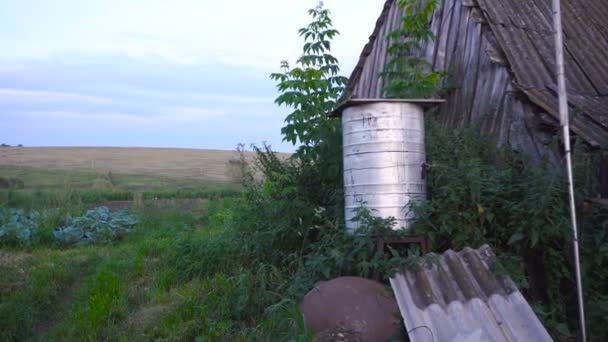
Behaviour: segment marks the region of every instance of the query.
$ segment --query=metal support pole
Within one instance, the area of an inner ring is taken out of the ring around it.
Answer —
[[[586,342],[586,332],[584,306],[580,263],[577,222],[574,192],[570,137],[570,133],[567,96],[564,66],[563,37],[561,15],[561,7],[560,0],[553,0],[553,22],[555,34],[556,56],[559,101],[560,123],[563,130],[564,145],[566,157],[567,174],[568,182],[570,206],[573,236],[574,257],[575,261],[577,290],[579,307],[580,325],[582,340]]]

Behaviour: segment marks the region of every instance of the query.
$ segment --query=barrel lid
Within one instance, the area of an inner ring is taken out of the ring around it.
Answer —
[[[424,108],[430,108],[443,103],[446,102],[444,99],[402,99],[373,98],[369,99],[351,99],[342,103],[333,111],[328,115],[333,116],[341,116],[343,111],[347,108],[354,106],[367,104],[380,103],[411,103],[419,105]]]

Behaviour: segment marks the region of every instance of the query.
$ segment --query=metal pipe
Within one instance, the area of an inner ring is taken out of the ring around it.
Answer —
[[[556,56],[559,103],[560,121],[563,131],[564,146],[566,157],[566,162],[572,227],[576,276],[578,300],[579,305],[580,325],[582,340],[586,342],[586,331],[584,305],[580,264],[577,223],[573,179],[573,175],[571,155],[570,133],[567,94],[565,78],[564,64],[563,37],[561,15],[561,5],[560,0],[553,0],[552,4],[553,12],[553,22],[555,33]]]

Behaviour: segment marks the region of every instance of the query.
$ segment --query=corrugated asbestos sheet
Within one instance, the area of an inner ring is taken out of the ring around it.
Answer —
[[[608,37],[606,33],[606,14],[608,14],[608,1],[602,0],[562,0],[565,43],[566,76],[571,109],[575,114],[572,123],[573,130],[593,146],[608,148]],[[558,118],[555,69],[555,63],[551,5],[551,0],[477,0],[479,7],[484,13],[490,27],[505,54],[511,69],[515,75],[518,87],[526,93],[531,101]]]
[[[411,341],[415,342],[466,341],[470,342],[493,341],[553,341],[511,279],[506,276],[495,275],[491,270],[495,257],[490,247],[485,245],[477,250],[467,248],[459,252],[449,251],[433,260],[427,262],[417,271],[404,270],[390,280],[407,330]]]
[[[554,58],[554,47],[551,24],[551,0],[442,0],[432,17],[431,28],[437,38],[415,53],[424,58],[437,70],[446,70],[449,74],[446,83],[456,87],[445,95],[446,103],[441,108],[441,119],[449,126],[466,126],[481,124],[483,131],[496,139],[499,144],[507,144],[534,157],[547,157],[554,162],[560,159],[559,153],[552,151],[550,146],[559,125]],[[593,147],[608,148],[608,19],[608,0],[564,0],[563,4],[566,53],[566,72],[573,131]],[[352,99],[377,99],[383,97],[384,80],[379,76],[390,57],[387,53],[389,45],[385,35],[400,27],[403,13],[396,0],[387,0],[381,15],[352,75],[345,96],[345,101]]]

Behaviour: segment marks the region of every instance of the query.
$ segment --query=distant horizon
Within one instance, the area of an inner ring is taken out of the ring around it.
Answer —
[[[5,48],[0,56],[0,126],[4,130],[0,143],[30,146],[116,146],[185,148],[231,150],[240,143],[261,145],[265,141],[279,151],[294,152],[295,146],[282,141],[281,130],[290,108],[276,106],[273,101],[279,94],[269,74],[281,71],[280,62],[286,59],[293,66],[301,51],[303,42],[297,31],[312,20],[306,11],[317,6],[318,0],[290,2],[279,0],[269,0],[263,4],[242,0],[230,3],[177,0],[170,2],[151,2],[144,0],[125,0],[55,1],[23,0],[5,4],[0,14],[0,37]],[[383,8],[384,0],[365,1],[325,0],[325,7],[331,11],[335,28],[342,33],[333,40],[332,53],[340,62],[342,76],[350,76]]]
[[[165,149],[169,150],[173,149],[178,150],[194,150],[217,151],[237,151],[236,147],[233,149],[209,148],[185,147],[173,147],[151,146],[83,146],[54,146],[50,145],[46,146],[30,146],[26,145],[18,146],[20,144],[8,144],[10,146],[4,146],[0,147],[0,148],[38,148],[42,149],[46,148],[51,149],[67,149],[71,148],[76,149]],[[287,154],[292,154],[294,151],[282,151],[273,149],[273,152]],[[253,150],[248,146],[246,146],[245,152],[253,152]],[[2,144],[6,144],[8,143],[0,143]]]

